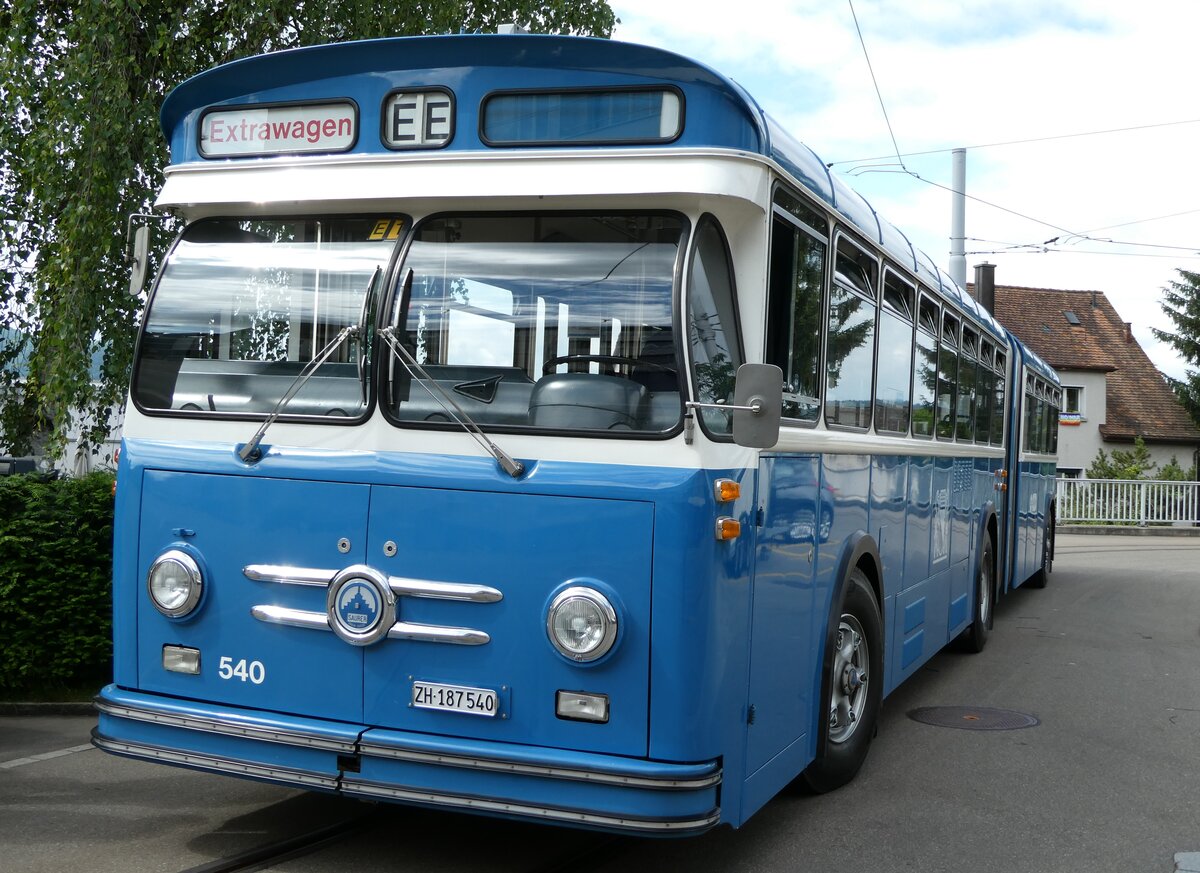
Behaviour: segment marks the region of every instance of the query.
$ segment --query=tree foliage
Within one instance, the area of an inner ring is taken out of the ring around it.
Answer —
[[[1183,281],[1172,281],[1163,291],[1163,299],[1160,305],[1177,329],[1174,333],[1152,328],[1153,333],[1159,340],[1168,344],[1191,366],[1183,380],[1169,379],[1170,384],[1193,420],[1200,424],[1200,273],[1179,269],[1178,273]]]
[[[1087,470],[1088,479],[1104,479],[1127,480],[1154,479],[1176,481],[1189,481],[1193,479],[1194,470],[1184,470],[1174,456],[1167,464],[1159,466],[1154,463],[1142,437],[1137,437],[1131,450],[1114,449],[1110,456],[1101,448]]]
[[[0,640],[0,693],[93,681],[96,688],[108,679],[111,660],[111,602],[113,498],[111,473],[94,473],[78,479],[48,479],[33,475],[0,476]]]
[[[217,64],[268,51],[354,39],[413,34],[493,31],[500,22],[519,22],[536,32],[609,36],[616,20],[605,0],[415,0],[382,4],[357,0],[191,0],[175,3],[144,0],[0,0],[0,325],[18,330],[0,338],[0,436],[14,452],[28,451],[37,429],[49,428],[49,452],[61,453],[69,410],[82,410],[85,439],[94,444],[107,433],[109,411],[123,401],[142,301],[129,296],[125,217],[149,210],[168,154],[157,124],[157,111],[169,89],[188,77]],[[94,356],[101,360],[98,382],[88,375]],[[165,247],[165,234],[159,234],[157,258]]]
[[[1141,437],[1136,437],[1133,450],[1114,449],[1111,457],[1101,448],[1086,473],[1089,479],[1106,479],[1135,480],[1143,478],[1155,466],[1149,451]]]

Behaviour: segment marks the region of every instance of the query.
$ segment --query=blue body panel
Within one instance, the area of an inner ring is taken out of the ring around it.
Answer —
[[[138,689],[142,707],[160,699],[176,699],[226,721],[260,716],[348,727],[361,742],[402,743],[424,736],[447,755],[455,742],[478,741],[493,749],[518,744],[537,749],[542,767],[558,766],[578,753],[606,756],[618,770],[634,761],[701,762],[712,768],[743,741],[752,537],[726,545],[711,538],[712,471],[531,462],[531,473],[518,483],[473,458],[274,449],[252,471],[236,461],[232,445],[175,445],[126,439],[119,474],[119,531],[138,531],[136,547],[122,553],[115,574],[117,685],[102,696],[102,705],[114,705],[128,689]],[[250,613],[257,604],[324,614],[326,588],[255,581],[243,571],[249,565],[276,565],[334,570],[364,562],[394,577],[494,586],[504,593],[499,603],[471,603],[398,597],[400,621],[483,630],[491,637],[485,646],[462,646],[387,639],[372,647],[351,646],[324,630],[264,623]],[[576,800],[528,776],[500,781],[475,768],[456,769],[448,780],[438,767],[366,756],[353,790],[397,780],[419,793],[439,785],[450,795],[502,796],[537,806],[558,800],[603,816],[619,810],[665,820],[706,821],[717,807],[715,784],[693,796],[652,791],[642,809],[628,790],[584,788]],[[108,715],[100,728],[101,742],[188,749],[190,767],[203,758],[260,761],[287,770],[319,773],[350,791],[333,758],[277,742],[259,747],[243,737]],[[562,587],[579,582],[604,590],[619,611],[621,632],[613,654],[593,664],[573,665],[555,652],[545,636],[545,606]],[[206,577],[204,601],[187,620],[169,620],[151,606],[143,582],[152,559],[168,547],[194,554]],[[496,689],[500,698],[499,718],[420,710],[409,706],[413,680]],[[606,694],[612,715],[604,726],[554,717],[556,689]],[[199,649],[201,675],[168,672],[161,663],[163,645]],[[221,658],[262,663],[264,682],[219,676]],[[725,470],[724,475],[743,479],[746,496],[733,510],[753,529],[753,475]],[[738,787],[725,784],[722,802],[738,803]]]
[[[388,153],[379,138],[378,110],[389,93],[398,90],[437,86],[451,89],[458,107],[455,134],[445,148],[450,151],[479,150],[486,147],[480,139],[478,109],[485,96],[499,89],[507,91],[546,88],[548,71],[553,71],[553,87],[565,89],[605,84],[616,88],[666,82],[685,91],[686,111],[695,118],[671,144],[677,147],[724,147],[760,153],[767,147],[760,110],[739,86],[702,65],[662,50],[604,40],[533,35],[498,38],[485,34],[386,39],[303,48],[239,60],[195,76],[174,89],[164,103],[160,117],[171,148],[172,164],[202,161],[197,145],[201,113],[211,107],[350,99],[358,106],[360,135],[350,154]],[[314,68],[322,72],[314,82]]]

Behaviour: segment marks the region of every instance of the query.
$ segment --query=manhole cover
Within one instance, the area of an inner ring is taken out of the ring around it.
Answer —
[[[918,708],[908,712],[908,716],[916,721],[930,725],[971,730],[1014,730],[1036,726],[1040,723],[1037,718],[1028,714],[1010,710],[973,707],[944,706]]]

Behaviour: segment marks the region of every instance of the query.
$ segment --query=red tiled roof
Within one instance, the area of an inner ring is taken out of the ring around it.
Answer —
[[[1103,439],[1132,442],[1138,435],[1148,442],[1200,442],[1200,430],[1187,414],[1160,373],[1132,335],[1130,329],[1102,292],[1044,289],[996,285],[996,317],[1024,343],[1056,369],[1107,372],[1107,421],[1099,427]]]

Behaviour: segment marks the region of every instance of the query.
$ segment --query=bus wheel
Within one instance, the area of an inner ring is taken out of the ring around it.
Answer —
[[[965,652],[978,653],[984,649],[989,635],[989,630],[993,622],[994,596],[994,550],[990,536],[985,536],[983,548],[976,576],[976,592],[972,624],[959,637],[960,646]]]
[[[883,671],[883,634],[879,608],[867,577],[856,567],[851,573],[840,611],[839,622],[825,656],[825,703],[821,712],[825,722],[820,733],[817,756],[801,775],[802,783],[814,792],[823,793],[838,788],[851,780],[863,764],[876,728],[882,695]]]
[[[1028,585],[1033,588],[1045,588],[1050,578],[1052,571],[1054,548],[1054,534],[1055,528],[1052,520],[1049,520],[1043,538],[1042,560],[1040,569],[1029,579]]]

